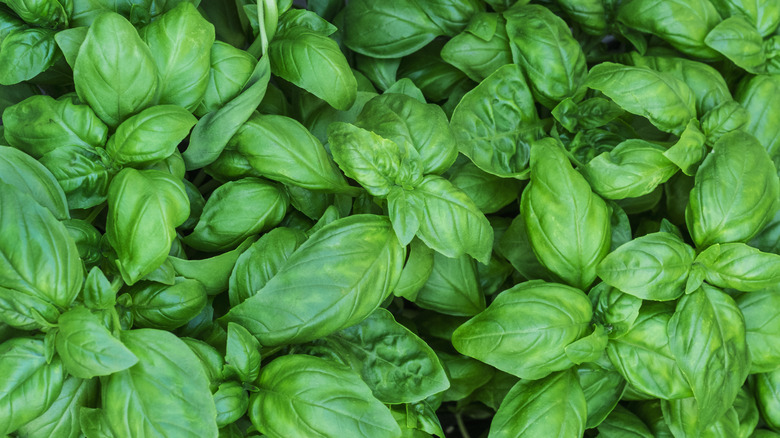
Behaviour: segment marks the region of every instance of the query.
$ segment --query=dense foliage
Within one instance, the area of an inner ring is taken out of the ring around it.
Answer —
[[[780,3],[775,0],[314,0],[292,4],[292,0],[2,0],[0,6],[0,104],[3,144],[0,148],[0,436],[26,438],[465,437],[671,437],[780,438]]]

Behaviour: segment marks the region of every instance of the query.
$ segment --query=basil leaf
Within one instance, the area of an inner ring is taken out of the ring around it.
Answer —
[[[195,280],[176,277],[174,284],[170,285],[146,281],[138,282],[127,290],[132,300],[132,305],[128,306],[133,318],[133,327],[144,328],[151,328],[171,330],[182,326],[197,316],[207,304],[207,296],[203,285]]]
[[[108,199],[108,215],[106,225],[106,235],[109,242],[116,251],[118,256],[117,265],[125,282],[131,285],[158,268],[166,259],[175,235],[175,228],[186,220],[189,214],[189,203],[183,184],[165,173],[154,170],[138,171],[127,167],[114,177],[109,188]]]
[[[191,111],[199,105],[208,85],[211,64],[209,55],[215,37],[213,25],[203,18],[192,3],[185,1],[163,14],[156,20],[141,29],[140,36],[149,48],[160,78],[157,103],[177,105]]]
[[[333,438],[348,435],[361,436],[365,434],[377,438],[400,437],[400,430],[387,407],[372,396],[371,391],[354,372],[343,366],[319,358],[302,355],[289,355],[276,359],[263,368],[258,386],[259,392],[250,405],[249,416],[254,426],[260,431],[271,438],[284,438],[302,431],[307,434]]]
[[[715,288],[704,285],[698,291],[682,297],[668,325],[669,345],[677,363],[691,386],[695,399],[697,415],[702,427],[720,418],[728,410],[749,373],[750,362],[746,341],[745,322],[742,314],[732,298]]]
[[[606,62],[595,66],[590,70],[586,83],[588,87],[600,91],[609,97],[628,112],[645,117],[655,126],[662,131],[678,134],[682,133],[689,120],[696,117],[696,112],[693,92],[683,81],[668,73],[654,71],[644,67],[632,67]]]
[[[97,316],[84,307],[74,307],[60,316],[58,323],[60,331],[56,339],[57,351],[62,360],[66,371],[73,376],[84,379],[89,379],[96,376],[106,376],[126,369],[136,364],[139,359],[108,331]]]
[[[707,157],[696,172],[695,182],[685,214],[686,223],[696,246],[704,248],[714,243],[745,242],[755,236],[772,218],[780,206],[780,181],[771,159],[754,137],[741,131],[736,131],[723,136],[713,146],[713,151]]]
[[[271,42],[268,49],[271,63],[271,71],[276,75],[302,88],[327,102],[337,110],[348,110],[355,101],[357,94],[357,82],[344,55],[335,41],[304,26],[295,26],[288,29],[282,29]]]
[[[456,316],[471,316],[485,310],[485,297],[479,285],[475,263],[471,257],[463,255],[454,259],[433,251],[432,258],[432,267],[427,279],[417,292],[414,302],[420,307],[441,313]]]
[[[531,152],[531,182],[521,195],[521,210],[533,250],[542,264],[573,287],[587,288],[596,277],[596,267],[609,250],[611,240],[609,210],[605,202],[592,192],[586,180],[574,170],[557,142],[551,138],[534,143]]]
[[[378,58],[395,58],[411,54],[423,47],[443,32],[431,19],[416,0],[403,0],[390,3],[380,0],[358,0],[349,2],[344,9],[344,21],[351,24],[346,27],[344,41],[347,47],[358,53]]]
[[[660,301],[673,300],[682,295],[689,271],[694,260],[695,251],[678,237],[670,233],[659,232],[643,236],[628,242],[606,256],[597,267],[598,276],[606,283],[638,298]]]
[[[15,105],[9,107],[3,114],[4,135],[9,144],[37,158],[64,145],[91,147],[101,147],[106,143],[108,128],[97,116],[90,106],[77,104],[71,99],[54,100],[51,96],[32,96]]]
[[[397,323],[389,311],[379,308],[359,324],[334,333],[325,339],[326,345],[336,350],[354,370],[358,372],[371,389],[375,397],[384,403],[392,404],[416,402],[448,389],[450,384],[446,374],[434,352],[424,341],[406,328]]]
[[[422,173],[427,174],[431,173],[440,174],[450,167],[455,160],[457,152],[454,146],[454,140],[446,116],[439,106],[428,104],[424,104],[411,97],[395,93],[388,93],[374,98],[366,103],[356,120],[356,125],[364,129],[368,130],[405,148],[412,147],[419,153],[423,166]]]
[[[692,396],[690,385],[685,378],[670,349],[667,327],[674,310],[665,303],[645,302],[639,310],[639,314],[631,327],[624,335],[609,342],[607,350],[610,360],[619,373],[626,379],[631,387],[644,394],[660,399],[674,399]]]
[[[525,436],[583,436],[587,413],[585,397],[573,371],[563,371],[551,375],[541,380],[522,380],[513,387],[502,402],[490,427],[490,437],[503,438]]]
[[[69,235],[64,225],[55,218],[49,210],[41,206],[30,197],[11,186],[0,182],[0,259],[0,289],[13,291],[28,295],[35,301],[41,300],[61,308],[67,308],[73,302],[81,288],[84,277],[82,264],[75,244]]]
[[[775,288],[780,286],[780,255],[762,252],[743,243],[733,243],[729,244],[715,244],[702,251],[697,257],[695,262],[703,267],[706,281],[711,284],[718,287],[735,289],[746,292],[756,291],[767,288]]]
[[[245,157],[251,166],[264,177],[311,190],[334,192],[348,191],[350,188],[342,175],[320,142],[298,122],[288,117],[273,115],[254,115],[240,128],[231,141],[241,155]]]
[[[523,379],[538,379],[557,371],[568,369],[574,365],[564,352],[565,347],[585,335],[592,316],[591,305],[584,293],[574,288],[559,284],[534,281],[520,284],[500,293],[488,308],[458,328],[453,334],[452,342],[456,349],[464,354],[478,359]],[[516,361],[516,354],[522,354],[524,361]]]
[[[102,13],[95,18],[80,49],[73,68],[75,88],[80,100],[88,104],[103,121],[111,127],[116,127],[128,117],[150,105],[155,98],[159,82],[158,74],[154,59],[149,49],[139,36],[136,30],[127,19],[116,13]]]
[[[253,383],[257,378],[259,374],[261,357],[259,350],[260,346],[257,340],[244,328],[238,324],[228,323],[227,332],[227,343],[225,359],[227,364],[225,368],[233,371],[242,382],[249,384]]]
[[[769,372],[780,367],[780,350],[777,341],[780,336],[780,319],[775,313],[765,311],[780,302],[780,297],[774,289],[739,295],[734,299],[744,317],[746,328],[746,340],[750,356],[750,374]]]
[[[138,357],[138,363],[129,369],[111,375],[102,385],[101,391],[104,417],[114,437],[121,438],[151,435],[187,437],[217,437],[216,411],[209,387],[209,382],[196,356],[184,343],[171,333],[152,329],[142,329],[122,332],[121,340],[130,351]]]
[[[566,98],[571,98],[575,101],[581,100],[585,93],[584,83],[587,73],[584,54],[580,45],[571,34],[569,27],[563,20],[543,5],[520,5],[509,9],[504,15],[507,21],[507,30],[514,60],[522,67],[529,80],[533,94],[537,101],[551,110],[557,103]]]
[[[257,178],[244,178],[237,181],[228,182],[215,190],[208,199],[193,233],[185,238],[185,243],[199,250],[212,252],[232,249],[249,236],[265,231],[278,224],[286,213],[289,203],[289,198],[277,185]]]
[[[455,187],[448,181],[438,176],[428,175],[422,181],[411,193],[419,206],[420,227],[416,235],[427,245],[441,254],[451,258],[455,258],[467,254],[473,257],[481,263],[487,263],[491,255],[492,249],[493,231],[485,216],[465,193]]]
[[[622,199],[642,196],[652,192],[660,184],[665,182],[678,171],[678,167],[666,157],[663,148],[647,141],[636,139],[631,139],[622,142],[609,152],[605,152],[594,158],[581,168],[583,175],[589,182],[594,191],[606,199]]]
[[[391,292],[401,273],[405,250],[398,242],[387,219],[371,215],[354,215],[331,223],[316,232],[288,258],[277,274],[258,292],[230,310],[221,320],[241,324],[265,346],[271,346],[305,342],[324,336],[361,321],[377,308]],[[318,285],[318,301],[310,302],[311,285]]]
[[[69,437],[78,436],[82,431],[80,423],[80,408],[94,405],[97,398],[98,382],[94,380],[85,380],[70,376],[65,379],[58,397],[44,413],[34,420],[20,427],[17,433],[20,437],[31,438],[47,438],[55,436]]]
[[[158,105],[146,109],[122,122],[111,137],[106,146],[106,152],[120,165],[143,165],[167,158],[175,152],[178,145],[188,134],[197,121],[189,112],[177,106],[171,105]]]
[[[62,388],[65,377],[61,361],[56,357],[48,364],[45,356],[43,340],[31,338],[17,337],[0,344],[0,375],[5,376],[0,383],[0,433],[9,434],[15,431],[21,426],[39,417],[55,402]]]
[[[54,177],[45,167],[25,153],[10,147],[0,146],[0,181],[11,186],[35,199],[37,203],[46,208],[59,220],[69,219],[70,215],[64,193]]]
[[[483,171],[502,177],[526,178],[530,152],[530,143],[542,135],[533,98],[519,66],[508,63],[494,72],[473,89],[465,94],[452,114],[451,124],[459,151],[468,157]]]
[[[237,258],[229,278],[229,297],[231,306],[235,306],[252,296],[264,287],[267,282],[277,274],[286,261],[306,239],[305,235],[299,231],[283,227],[278,227],[266,233]]]

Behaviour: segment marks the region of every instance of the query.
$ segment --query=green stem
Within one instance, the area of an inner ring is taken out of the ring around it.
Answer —
[[[88,223],[92,224],[92,223],[95,219],[102,211],[105,207],[107,203],[102,203],[101,205],[94,207],[92,211],[90,213],[85,220]]]
[[[455,413],[455,417],[457,425],[462,437],[465,438],[470,438],[470,434],[469,434],[463,421],[462,417],[459,413]]]

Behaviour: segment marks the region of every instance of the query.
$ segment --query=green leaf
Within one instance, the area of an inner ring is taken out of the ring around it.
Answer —
[[[209,112],[198,121],[190,136],[189,146],[182,154],[188,170],[199,169],[216,161],[231,139],[251,116],[264,96],[268,86],[271,72],[268,56],[262,58],[255,64],[254,69],[242,87],[240,93],[219,108]]]
[[[33,78],[45,71],[55,63],[60,55],[57,51],[57,45],[55,41],[55,32],[49,29],[35,28],[27,28],[14,31],[2,40],[0,47],[0,85],[13,85]]]
[[[217,425],[222,428],[236,422],[239,419],[246,414],[249,404],[249,398],[246,391],[239,383],[232,381],[228,381],[221,384],[218,389],[214,394],[214,400],[217,413]]]
[[[466,163],[462,166],[457,167],[450,178],[450,182],[457,188],[466,193],[474,202],[481,211],[486,214],[495,213],[518,199],[521,189],[521,181],[499,177],[481,170],[474,163]]]
[[[530,152],[530,143],[541,136],[541,129],[533,98],[519,66],[512,64],[508,64],[498,69],[484,80],[476,87],[464,95],[452,115],[451,125],[460,152],[470,158],[478,167],[486,172],[502,177],[526,178]]]
[[[152,54],[130,22],[119,14],[107,12],[97,16],[90,27],[76,59],[73,76],[76,90],[81,101],[86,102],[107,125],[115,127],[127,118],[150,105],[155,98],[159,82],[158,74]]]
[[[68,7],[68,2],[63,2],[56,0],[8,0],[3,2],[22,19],[26,22],[37,26],[54,28],[68,24],[68,15],[72,6]]]
[[[351,189],[321,143],[300,123],[288,117],[276,115],[254,115],[240,128],[231,141],[241,155],[246,158],[251,166],[264,177],[311,190],[334,192],[345,192]]]
[[[589,291],[588,296],[593,304],[594,319],[609,327],[609,338],[618,338],[626,333],[633,325],[638,317],[642,303],[642,299],[622,292],[618,289],[610,286],[604,282],[595,286]]]
[[[200,103],[208,85],[211,65],[210,58],[211,47],[215,38],[214,26],[205,19],[190,2],[185,1],[180,3],[174,8],[164,14],[140,31],[140,36],[149,48],[160,78],[156,103],[177,105],[191,111],[195,110]]]
[[[210,54],[210,69],[208,75],[208,82],[201,101],[193,114],[200,117],[219,109],[238,95],[250,77],[257,63],[257,59],[247,52],[221,41],[215,41],[211,47]]]
[[[492,252],[493,231],[485,216],[465,193],[455,187],[449,181],[437,176],[429,175],[410,193],[416,197],[416,202],[419,206],[420,226],[417,235],[424,243],[444,256],[455,258],[468,254],[481,263],[487,263]]]
[[[102,384],[102,403],[105,419],[115,438],[126,438],[142,436],[183,437],[217,437],[216,411],[209,387],[209,382],[196,356],[183,342],[171,333],[150,329],[142,329],[122,332],[121,340],[138,358],[138,363],[130,369],[113,374]]]
[[[470,257],[465,255],[454,258],[447,257],[437,252],[433,252],[432,259],[432,267],[430,273],[412,301],[420,307],[445,314],[457,316],[474,316],[485,309],[485,297],[480,287],[474,260]]]
[[[733,299],[716,288],[704,285],[698,291],[685,296],[678,302],[676,310],[668,325],[669,345],[677,363],[691,386],[696,403],[696,411],[701,425],[706,425],[721,418],[732,404],[749,371],[750,360],[746,342],[745,322],[742,314]]]
[[[79,50],[87,35],[88,27],[75,27],[73,28],[60,31],[55,34],[55,41],[62,52],[68,64],[71,68],[75,67],[75,62],[77,58]]]
[[[573,371],[563,371],[551,375],[541,380],[530,381],[521,379],[509,392],[496,413],[490,427],[489,438],[557,436],[583,436],[587,414],[586,399]]]
[[[0,288],[31,296],[34,301],[41,300],[61,308],[67,308],[73,302],[81,288],[84,276],[83,268],[76,245],[70,237],[64,225],[54,217],[50,211],[36,203],[34,199],[7,184],[0,182]]]
[[[597,267],[597,273],[604,282],[624,292],[643,299],[663,301],[676,299],[683,294],[689,271],[694,259],[695,251],[674,234],[663,232],[659,232],[646,235],[628,242],[606,256]]]
[[[769,372],[780,367],[780,351],[778,347],[780,339],[780,315],[774,312],[768,312],[767,309],[772,309],[780,303],[780,295],[773,289],[740,295],[734,299],[744,317],[746,328],[746,338],[750,359],[750,374]]]
[[[264,367],[260,377],[258,394],[251,402],[249,416],[254,426],[270,438],[285,438],[301,434],[326,437],[361,436],[365,435],[380,438],[397,438],[401,436],[401,432],[387,407],[372,396],[371,391],[354,372],[343,366],[319,358],[302,355],[288,355],[276,359]]]
[[[32,96],[15,105],[8,108],[3,114],[3,121],[5,137],[9,144],[37,158],[60,147],[67,146],[102,147],[106,142],[108,131],[107,127],[89,106],[76,104],[73,99],[67,98],[56,100],[49,96]]]
[[[325,344],[336,350],[336,354],[340,356],[357,372],[368,385],[377,399],[387,404],[410,403],[419,401],[448,389],[450,385],[446,374],[435,353],[428,344],[395,320],[389,311],[379,308],[360,323],[335,333],[325,339]]]
[[[32,438],[69,437],[78,436],[82,429],[80,423],[80,408],[94,405],[98,392],[98,380],[85,380],[70,376],[66,378],[63,384],[62,389],[57,398],[46,411],[34,420],[20,427],[17,434],[21,437]]]
[[[692,397],[691,388],[677,364],[669,346],[669,338],[667,334],[667,326],[674,310],[666,303],[645,302],[632,326],[624,335],[609,342],[607,350],[610,360],[617,370],[628,382],[630,386],[641,393],[657,398],[669,399]]]
[[[47,363],[44,351],[44,340],[30,338],[18,337],[0,344],[0,375],[5,376],[0,383],[0,433],[9,434],[15,431],[21,426],[39,417],[55,402],[62,389],[65,376],[60,358],[54,358],[51,363]]]
[[[704,145],[705,143],[705,136],[699,128],[698,124],[695,120],[691,120],[688,124],[677,142],[666,151],[663,155],[676,165],[687,175],[691,176],[695,174],[695,169],[704,157],[705,153]]]
[[[654,436],[642,420],[630,411],[622,406],[618,405],[602,423],[598,426],[599,436],[605,438],[654,438]]]
[[[141,328],[153,328],[165,330],[172,330],[182,326],[197,316],[207,304],[207,296],[204,286],[199,282],[195,280],[176,277],[174,284],[170,285],[146,281],[139,282],[126,290],[132,299],[132,305],[127,306],[132,314],[134,327]]]
[[[704,0],[633,0],[622,4],[618,7],[617,16],[618,21],[636,30],[658,36],[682,52],[695,58],[714,59],[718,54],[704,44],[705,38],[710,31],[720,20],[720,15],[711,2]]]
[[[722,103],[712,109],[702,116],[701,121],[701,129],[706,136],[707,143],[711,145],[718,141],[724,134],[741,129],[745,129],[750,120],[749,112],[736,101],[731,100]]]
[[[453,164],[457,155],[454,138],[444,111],[438,105],[422,103],[411,97],[396,93],[387,93],[370,99],[365,105],[356,120],[356,126],[372,132],[399,145],[402,149],[415,148],[419,154],[423,168],[422,174],[441,174]]]
[[[725,57],[750,73],[758,74],[766,72],[765,64],[767,60],[763,38],[756,27],[743,16],[737,15],[725,19],[719,23],[709,32],[704,40],[707,46],[724,55]]]
[[[117,265],[125,282],[130,286],[159,267],[167,257],[176,234],[174,228],[186,220],[189,214],[189,203],[183,184],[167,174],[156,170],[146,170],[142,171],[126,168],[114,177],[109,188],[108,199],[108,215],[106,225],[106,234],[108,241],[117,253]]]
[[[587,406],[587,415],[586,428],[592,428],[598,426],[611,413],[626,390],[627,383],[604,355],[597,362],[586,362],[576,368],[577,377],[584,394]]]
[[[595,361],[602,356],[605,351],[609,338],[604,327],[600,325],[596,325],[592,333],[579,339],[572,343],[566,346],[564,350],[567,357],[573,362],[578,365],[584,362],[590,362]]]
[[[512,55],[506,29],[506,20],[498,13],[480,13],[474,15],[465,31],[451,38],[443,47],[441,53],[442,59],[458,68],[476,82],[480,82],[504,65],[512,63]],[[491,33],[486,29],[492,29]]]
[[[271,69],[274,74],[302,88],[327,102],[336,109],[348,110],[356,100],[357,83],[346,59],[336,42],[328,37],[302,26],[296,26],[278,33],[269,45],[268,53],[271,63]]]
[[[348,177],[353,178],[373,196],[383,197],[387,196],[394,185],[407,185],[411,188],[418,185],[422,177],[422,169],[419,160],[413,168],[409,163],[404,167],[403,159],[408,150],[400,145],[365,129],[344,122],[335,122],[328,127],[328,139],[334,159]]]
[[[405,246],[409,244],[414,238],[420,227],[420,219],[421,214],[419,206],[416,202],[416,198],[412,194],[400,187],[394,186],[389,193],[387,197],[388,207],[388,215],[393,225],[393,228],[401,244]]]
[[[772,218],[780,206],[780,184],[775,167],[769,156],[753,136],[741,131],[736,131],[723,136],[713,146],[713,150],[702,163],[696,173],[695,182],[685,214],[686,224],[697,247],[704,248],[714,243],[746,242],[756,235]]]
[[[116,170],[111,166],[109,157],[103,148],[94,148],[90,146],[75,146],[63,145],[42,156],[39,161],[53,174],[66,196],[69,209],[84,209],[94,207],[106,201],[109,184],[113,175]]]
[[[354,215],[330,223],[315,233],[289,257],[275,276],[269,280],[261,290],[230,310],[221,320],[241,324],[265,346],[271,346],[305,342],[322,337],[363,320],[381,304],[398,281],[404,258],[404,249],[398,242],[387,218],[370,215]],[[317,286],[317,301],[310,301],[312,284]]]
[[[254,238],[250,237],[239,245],[236,249],[219,254],[208,258],[196,260],[189,260],[170,255],[167,260],[173,267],[177,274],[183,277],[196,280],[202,284],[205,290],[208,295],[216,295],[228,289],[229,285],[229,278],[238,258],[253,242]]]
[[[105,310],[113,308],[116,303],[116,294],[120,286],[116,282],[112,284],[106,277],[102,270],[96,266],[91,269],[86,277],[81,296],[87,308],[94,310]]]
[[[345,37],[344,41],[347,47],[358,53],[377,58],[396,58],[414,53],[426,45],[443,32],[431,19],[416,0],[405,0],[390,2],[379,0],[358,0],[349,2],[344,9],[344,22],[349,24],[345,29]]]
[[[126,369],[138,363],[138,358],[110,333],[97,316],[84,307],[74,307],[60,316],[58,323],[60,331],[56,339],[57,352],[60,357],[67,372],[76,377],[84,379],[89,379],[96,376],[106,376]]]
[[[561,284],[533,281],[519,284],[499,294],[488,308],[458,328],[453,334],[452,342],[456,349],[467,356],[473,357],[523,379],[539,379],[553,372],[567,369],[575,364],[565,354],[565,347],[585,335],[592,316],[591,305],[584,292]],[[523,356],[523,361],[516,360],[518,354]]]
[[[226,367],[236,373],[240,381],[251,385],[257,378],[259,374],[261,357],[260,352],[260,345],[256,338],[251,335],[246,329],[239,325],[234,323],[228,323],[227,328],[227,342],[225,360],[227,364]]]
[[[722,288],[730,288],[745,292],[752,292],[767,288],[777,288],[780,284],[780,255],[770,253],[766,253],[742,243],[728,243],[726,244],[715,244],[710,246],[698,255],[695,262],[703,266],[706,281],[712,285]]]
[[[208,199],[193,233],[185,238],[185,243],[199,250],[213,252],[226,250],[235,247],[247,237],[272,228],[283,219],[289,204],[288,196],[275,184],[256,178],[243,178],[243,179],[226,183],[215,190]]]
[[[665,182],[678,171],[678,167],[666,157],[663,148],[647,141],[639,139],[629,139],[618,144],[612,151],[603,153],[594,158],[581,168],[582,174],[588,181],[594,191],[606,199],[616,200],[641,196],[651,193],[660,184]]]
[[[0,146],[0,181],[33,198],[37,203],[46,208],[59,220],[69,219],[70,216],[65,195],[54,176],[40,163],[26,154],[16,149],[10,147]]]
[[[551,110],[557,103],[566,98],[571,98],[575,101],[581,100],[586,90],[584,84],[587,73],[585,56],[580,45],[571,34],[569,26],[564,20],[542,5],[533,4],[510,8],[504,15],[507,21],[507,29],[514,61],[522,67],[530,83],[533,94],[537,101]]]
[[[587,181],[573,169],[558,142],[550,138],[534,143],[531,152],[531,182],[521,194],[521,210],[533,250],[542,264],[569,284],[576,287],[587,288],[596,277],[596,267],[609,250],[611,241],[609,208],[601,198],[593,193]]]
[[[146,109],[122,122],[111,137],[106,146],[106,150],[113,160],[120,165],[141,166],[165,159],[174,153],[179,143],[188,135],[190,130],[198,120],[186,110],[178,106],[172,105],[158,105]]]
[[[780,424],[780,398],[777,396],[780,389],[780,372],[774,370],[766,373],[757,375],[754,384],[754,391],[758,407],[762,415],[762,418],[769,427],[776,430]]]
[[[752,134],[771,156],[776,156],[780,148],[780,126],[778,122],[780,118],[780,101],[772,98],[780,89],[780,75],[758,75],[741,82],[735,93],[735,99],[746,111],[748,115],[748,122],[744,127],[746,131]]]
[[[403,297],[413,302],[415,301],[421,288],[425,285],[433,270],[435,252],[432,250],[419,239],[413,239],[408,246],[409,255],[406,263],[402,271],[401,276],[396,286],[393,290],[393,294],[399,297]]]
[[[633,67],[607,62],[595,66],[590,70],[586,83],[588,87],[602,92],[628,112],[645,117],[660,130],[680,135],[690,120],[696,117],[694,95],[691,89],[685,83],[671,74],[662,72],[658,72],[645,67]]]

